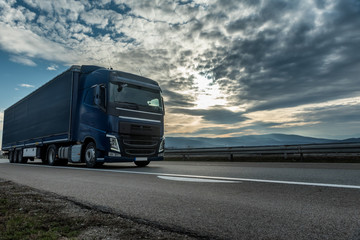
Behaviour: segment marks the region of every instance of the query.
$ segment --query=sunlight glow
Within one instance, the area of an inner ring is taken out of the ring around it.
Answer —
[[[214,83],[213,84],[212,77],[208,78],[204,76],[197,73],[194,74],[197,80],[197,84],[196,86],[198,90],[197,95],[196,108],[199,109],[206,109],[213,106],[219,106],[219,105],[223,106],[227,104],[227,102],[224,96],[221,92],[218,84]]]
[[[227,102],[224,95],[221,92],[220,88],[218,84],[213,82],[213,77],[210,75],[205,76],[197,72],[184,68],[178,69],[187,77],[193,76],[195,80],[195,87],[191,94],[196,96],[195,109],[207,109],[214,106],[226,106]]]

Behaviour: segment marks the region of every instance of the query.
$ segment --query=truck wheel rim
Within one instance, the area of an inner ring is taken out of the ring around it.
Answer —
[[[87,149],[85,156],[86,154],[86,161],[88,161],[88,162],[93,160],[95,155],[95,150],[93,148]]]

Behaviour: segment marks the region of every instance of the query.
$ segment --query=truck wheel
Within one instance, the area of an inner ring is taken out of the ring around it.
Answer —
[[[14,163],[18,163],[18,151],[16,150],[15,149],[13,154],[14,162]]]
[[[10,151],[9,154],[9,161],[10,163],[14,163],[14,151]]]
[[[42,163],[43,164],[47,165],[48,164],[47,159],[47,150],[44,146],[43,148],[41,148],[40,156]]]
[[[22,163],[23,161],[22,150],[18,150],[17,153],[17,159],[16,157],[17,163]]]
[[[146,166],[151,162],[149,161],[136,161],[134,162],[136,166],[141,167],[145,167]]]
[[[56,165],[58,159],[57,158],[57,149],[55,145],[50,145],[47,150],[46,158],[46,162],[47,161],[49,165],[53,166]]]
[[[84,155],[85,155],[85,162],[87,167],[92,168],[96,167],[97,166],[96,159],[97,159],[96,154],[96,147],[95,143],[91,142],[88,144],[87,144]]]

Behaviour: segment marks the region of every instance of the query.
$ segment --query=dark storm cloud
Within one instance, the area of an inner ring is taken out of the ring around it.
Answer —
[[[192,75],[188,77],[177,76],[176,78],[172,79],[169,81],[162,84],[162,88],[174,91],[184,90],[189,89],[194,85],[195,77]],[[194,99],[197,97],[193,96],[193,100]]]
[[[214,75],[223,89],[236,101],[259,101],[254,108],[248,111],[280,108],[305,104],[358,95],[360,91],[360,87],[358,83],[360,55],[360,32],[358,28],[360,24],[360,11],[359,2],[349,0],[345,1],[336,1],[333,9],[323,14],[321,26],[317,26],[319,20],[314,9],[302,9],[300,2],[290,1],[266,1],[264,6],[258,9],[258,13],[232,21],[226,28],[229,33],[241,31],[247,34],[253,34],[252,38],[245,39],[241,38],[232,42],[229,52],[219,64],[214,67]],[[265,24],[271,24],[271,26],[263,30],[258,29]],[[288,15],[293,15],[294,19],[282,19]],[[320,0],[316,6],[320,8],[324,6]],[[241,94],[235,89],[242,89]]]
[[[213,123],[226,124],[230,124],[242,122],[248,119],[249,118],[243,117],[241,113],[236,113],[229,110],[218,107],[213,107],[209,109],[190,109],[178,108],[174,108],[170,110],[171,113],[184,114],[195,116],[201,116],[203,120]]]
[[[298,114],[298,118],[299,117],[303,118],[305,122],[312,121],[318,121],[324,123],[343,123],[345,126],[347,123],[356,122],[360,122],[360,105],[338,105],[340,106],[335,106],[323,108],[318,108],[308,109],[308,112],[302,114]]]
[[[298,6],[298,2],[296,1],[271,0],[273,1],[264,1],[264,7],[258,7],[256,14],[241,18],[241,17],[230,23],[226,28],[229,33],[232,33],[240,31],[247,30],[247,32],[252,32],[257,30],[263,24],[269,21],[278,22],[285,13],[292,10]],[[249,4],[249,1],[245,2]]]
[[[196,100],[193,96],[176,93],[176,92],[168,90],[163,90],[163,94],[165,98],[166,96],[167,101],[166,102],[166,108],[181,107],[187,108],[194,107],[194,106],[193,102]]]
[[[211,13],[206,15],[204,20],[205,22],[222,23],[224,21],[228,20],[228,18],[229,18],[225,12],[221,11],[215,14]]]
[[[215,30],[208,31],[204,31],[200,33],[200,38],[204,38],[208,40],[216,40],[214,39],[224,40],[226,39],[223,34],[222,32],[217,29],[213,29]]]

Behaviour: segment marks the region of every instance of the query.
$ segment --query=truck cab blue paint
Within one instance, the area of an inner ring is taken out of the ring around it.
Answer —
[[[81,141],[90,136],[95,140],[98,151],[98,157],[107,161],[113,162],[118,161],[133,161],[138,157],[145,157],[151,160],[163,160],[163,156],[159,156],[158,149],[164,134],[163,123],[163,113],[149,113],[145,111],[140,111],[124,107],[118,108],[114,105],[109,104],[109,95],[110,97],[109,86],[110,82],[121,82],[121,81],[143,87],[147,87],[161,90],[155,81],[145,78],[127,73],[100,68],[96,68],[86,67],[86,69],[95,69],[95,70],[81,76],[79,83],[81,91],[80,95],[82,100],[79,109],[79,129],[77,135]],[[160,131],[149,134],[142,134],[131,130],[135,125],[143,129],[150,129],[155,125]],[[109,142],[108,135],[114,136],[119,144],[120,152],[112,151]],[[96,104],[96,100],[99,94],[99,89],[105,93],[103,106]],[[159,119],[153,119],[155,114]],[[110,152],[113,152],[112,156],[108,156]],[[153,149],[147,149],[152,145]],[[117,109],[123,109],[122,112]]]

